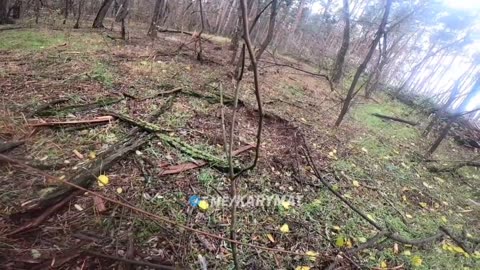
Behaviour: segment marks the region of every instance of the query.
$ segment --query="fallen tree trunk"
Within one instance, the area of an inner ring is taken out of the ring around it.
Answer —
[[[399,122],[408,124],[412,126],[415,126],[419,124],[416,122],[411,121],[403,119],[390,116],[388,116],[376,113],[373,113],[372,115],[382,119],[390,120]]]
[[[123,98],[115,99],[110,98],[106,98],[91,103],[81,104],[72,105],[63,107],[56,109],[45,110],[39,113],[37,113],[37,115],[42,116],[52,116],[58,114],[59,112],[68,113],[80,112],[95,109],[95,108],[107,106],[115,104],[123,100]]]
[[[19,146],[24,144],[26,142],[24,141],[13,141],[9,142],[1,142],[0,145],[0,153],[3,153],[13,149]]]
[[[185,142],[177,138],[161,133],[159,133],[165,130],[154,124],[122,114],[114,112],[105,112],[112,115],[130,124],[147,131],[153,133],[161,140],[169,145],[190,156],[196,159],[201,159],[208,162],[214,167],[218,169],[223,171],[227,171],[229,167],[227,161],[223,159],[192,146]],[[240,168],[235,168],[236,171]]]
[[[180,164],[167,167],[160,173],[160,176],[175,174],[176,174],[193,169],[197,168],[202,167],[208,164],[208,162],[206,161],[200,161],[202,162],[192,163],[194,162]],[[232,152],[232,156],[235,156],[251,149],[252,149],[256,148],[252,145],[248,145],[243,147]]]
[[[67,179],[71,182],[86,188],[90,186],[96,179],[96,177],[106,171],[127,154],[132,151],[136,150],[151,139],[153,135],[142,133],[110,146],[107,150],[85,166],[74,171]],[[25,206],[25,213],[41,213],[46,209],[62,200],[77,189],[67,185],[61,185],[41,198],[29,202]]]
[[[109,122],[115,119],[111,116],[99,116],[101,117],[96,117],[92,119],[79,120],[65,121],[50,121],[32,124],[29,124],[30,127],[34,127],[53,126],[60,126],[78,124],[85,124],[102,123]]]
[[[460,162],[450,167],[430,167],[427,169],[431,172],[439,173],[440,172],[453,172],[463,167],[473,167],[480,168],[480,162],[472,161],[463,161],[465,162]]]

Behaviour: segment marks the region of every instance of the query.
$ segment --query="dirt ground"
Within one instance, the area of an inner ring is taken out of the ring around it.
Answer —
[[[209,269],[233,269],[232,252],[228,242],[186,230],[176,225],[158,220],[85,192],[79,192],[52,215],[36,226],[12,235],[14,231],[42,215],[44,210],[27,211],[32,204],[63,184],[47,177],[38,170],[61,179],[72,179],[128,138],[134,126],[119,119],[95,125],[67,125],[59,127],[32,127],[33,123],[90,119],[112,111],[147,121],[152,113],[171,102],[171,106],[161,115],[149,121],[162,129],[161,133],[191,146],[203,153],[225,159],[221,115],[220,90],[225,97],[226,130],[230,129],[232,107],[227,98],[233,95],[232,66],[228,63],[231,53],[227,39],[209,36],[203,43],[205,62],[196,61],[189,35],[161,33],[156,41],[143,38],[143,33],[132,34],[128,43],[111,37],[116,35],[108,31],[27,29],[0,31],[0,140],[5,141],[21,141],[25,143],[5,154],[38,169],[33,171],[2,163],[0,177],[0,263],[3,269],[125,269],[135,266],[122,258],[181,269],[200,269],[205,262]],[[237,238],[242,242],[280,250],[276,252],[239,245],[238,251],[243,269],[324,269],[336,261],[338,269],[370,268],[375,269],[479,269],[478,252],[470,255],[457,249],[456,243],[448,238],[422,246],[398,244],[388,239],[351,256],[347,252],[364,243],[378,232],[339,200],[318,181],[306,159],[304,139],[312,151],[312,158],[326,180],[346,198],[383,226],[408,238],[421,238],[435,233],[440,225],[446,225],[457,233],[475,237],[479,235],[479,171],[466,169],[456,173],[433,174],[428,169],[430,165],[417,160],[434,138],[421,138],[419,129],[398,123],[381,121],[370,113],[379,112],[416,120],[426,117],[380,93],[373,101],[359,99],[340,128],[332,128],[340,106],[342,89],[331,91],[327,80],[310,74],[318,71],[286,56],[276,56],[266,53],[259,65],[265,120],[259,165],[239,179],[240,195],[302,195],[302,203],[292,206],[238,208]],[[213,164],[169,175],[162,174],[171,166],[188,163],[198,164],[201,160],[155,136],[140,147],[126,154],[110,168],[99,171],[110,180],[103,188],[94,179],[88,188],[104,196],[144,210],[179,224],[229,238],[230,209],[210,207],[206,212],[190,206],[188,200],[193,194],[205,198],[229,196],[230,184],[226,173]],[[235,123],[234,150],[255,144],[258,117],[251,73],[247,73],[241,84],[241,103]],[[470,158],[476,153],[447,141],[433,158],[446,161]],[[254,151],[250,150],[235,156],[234,165],[244,167],[252,162]],[[57,99],[67,99],[39,113],[34,114],[41,105]],[[181,91],[175,94],[155,95],[179,87]],[[80,107],[76,105],[96,102],[102,106]],[[318,255],[308,257],[291,254],[313,252]],[[288,223],[289,233],[279,230]],[[286,65],[310,71],[305,73]]]

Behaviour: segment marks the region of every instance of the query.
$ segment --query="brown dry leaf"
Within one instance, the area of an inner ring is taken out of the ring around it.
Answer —
[[[99,213],[102,213],[106,211],[107,209],[103,200],[103,199],[97,196],[94,196],[93,199],[94,205],[96,209]]]
[[[74,148],[73,152],[77,158],[82,159],[84,159],[84,157],[80,152],[75,149]]]

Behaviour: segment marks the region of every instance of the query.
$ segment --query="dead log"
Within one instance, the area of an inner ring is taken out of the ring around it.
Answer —
[[[96,179],[96,177],[109,169],[118,161],[123,158],[129,153],[137,149],[150,140],[154,136],[150,134],[141,133],[113,145],[103,153],[99,155],[96,159],[90,162],[85,166],[76,170],[67,178],[71,182],[83,187],[88,188]],[[25,206],[25,214],[29,213],[42,212],[49,207],[57,203],[75,191],[76,189],[67,185],[60,185],[51,192],[50,192],[41,198],[30,201]]]
[[[31,124],[27,126],[33,127],[54,126],[74,125],[75,124],[85,124],[102,123],[106,123],[111,121],[115,119],[111,116],[101,116],[91,119],[80,120],[64,121],[49,121]]]
[[[390,116],[388,116],[376,113],[373,113],[372,115],[382,119],[390,120],[399,122],[409,124],[407,125],[415,126],[419,124],[416,122],[411,121],[403,119]]]
[[[208,162],[206,161],[200,161],[202,162],[192,163],[194,162],[180,164],[167,167],[160,173],[160,176],[175,174],[176,174],[189,170],[197,168],[202,167],[208,164]],[[235,156],[246,151],[256,148],[252,145],[248,145],[243,147],[232,152],[232,156]]]
[[[91,110],[96,108],[101,107],[112,105],[124,100],[124,98],[120,98],[116,99],[112,98],[104,98],[97,101],[89,103],[81,104],[77,104],[63,107],[56,109],[54,109],[44,110],[38,113],[37,114],[37,115],[42,116],[51,116],[56,115],[59,113],[63,113],[67,114],[68,113],[81,112]]]
[[[178,87],[170,90],[160,92],[153,94],[153,95],[141,98],[135,98],[139,101],[142,101],[154,98],[161,96],[177,93],[181,91],[182,91],[183,88],[182,87]]]
[[[13,149],[19,146],[24,144],[26,142],[24,141],[12,141],[10,142],[0,142],[0,153],[3,153]]]
[[[459,162],[456,164],[450,167],[430,167],[427,169],[431,172],[437,173],[446,172],[454,172],[463,167],[471,167],[480,168],[480,162],[472,161],[462,161],[464,162]]]

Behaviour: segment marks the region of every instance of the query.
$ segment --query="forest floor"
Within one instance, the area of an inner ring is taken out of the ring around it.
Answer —
[[[434,139],[421,137],[421,128],[395,122],[387,122],[371,115],[378,113],[419,121],[427,116],[380,93],[373,100],[359,99],[340,128],[333,127],[340,105],[339,93],[332,92],[324,79],[273,62],[291,65],[316,73],[316,69],[282,56],[275,58],[267,53],[259,65],[262,93],[266,114],[259,166],[238,179],[241,195],[303,195],[301,202],[296,205],[239,208],[237,214],[237,237],[242,242],[299,253],[313,251],[319,254],[311,258],[243,246],[238,247],[240,261],[245,269],[323,269],[336,260],[338,268],[411,269],[480,269],[479,253],[468,255],[448,237],[425,245],[415,246],[396,243],[388,239],[349,257],[347,252],[376,235],[378,231],[344,204],[317,180],[306,160],[302,135],[310,147],[315,165],[335,189],[377,223],[407,238],[421,238],[435,234],[442,224],[460,236],[463,232],[477,238],[480,234],[479,171],[463,168],[457,173],[432,173],[427,168],[433,164],[418,161]],[[132,36],[128,43],[107,37],[113,33],[88,30],[27,29],[0,31],[0,140],[5,141],[25,141],[22,145],[4,154],[23,161],[61,179],[70,179],[101,157],[106,150],[127,138],[133,126],[117,119],[95,125],[31,126],[46,121],[74,121],[106,116],[105,109],[144,120],[168,102],[173,102],[171,107],[153,121],[169,136],[209,154],[224,159],[221,108],[218,97],[221,89],[230,97],[233,89],[228,41],[214,36],[203,42],[205,63],[197,62],[187,34],[159,34],[157,41]],[[233,269],[232,253],[228,242],[191,232],[172,224],[153,219],[88,193],[77,194],[65,206],[39,225],[14,235],[9,234],[31,220],[19,215],[32,200],[60,185],[39,172],[2,164],[0,175],[0,263],[3,269],[42,269],[52,265],[64,269],[99,269],[129,267],[119,257],[190,269],[202,269],[201,262],[206,262],[209,269]],[[226,174],[212,165],[168,175],[163,174],[170,166],[203,161],[155,137],[101,173],[107,175],[110,182],[101,188],[96,181],[88,188],[106,197],[118,200],[184,225],[229,238],[230,209],[212,206],[205,211],[190,206],[188,200],[193,194],[205,198],[228,196],[230,184]],[[258,118],[251,75],[247,72],[240,95],[242,101],[236,121],[235,149],[254,144]],[[474,155],[473,151],[446,140],[432,157],[442,165],[454,160],[464,160]],[[241,167],[250,164],[255,152],[250,149],[235,158],[235,164]],[[31,117],[39,106],[60,98],[67,100]],[[225,115],[228,131],[232,105],[226,102]],[[159,92],[179,88],[183,89],[176,94],[153,96]],[[67,107],[95,102],[103,106]],[[288,234],[279,230],[284,223],[289,225]],[[116,257],[107,258],[93,252]]]

